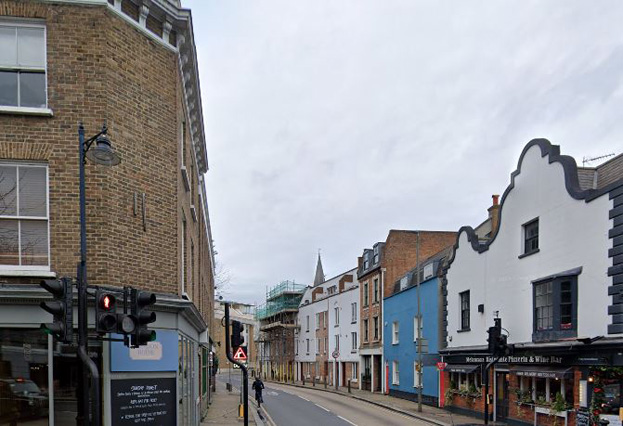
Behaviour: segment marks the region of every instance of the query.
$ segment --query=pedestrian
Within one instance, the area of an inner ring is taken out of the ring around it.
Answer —
[[[262,393],[263,388],[264,390],[264,385],[260,378],[256,376],[256,378],[252,385],[252,389],[255,390],[255,398],[259,408],[263,402]]]

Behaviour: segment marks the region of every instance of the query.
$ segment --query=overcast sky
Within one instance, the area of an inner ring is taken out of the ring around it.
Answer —
[[[183,0],[183,5],[192,9],[201,81],[209,163],[207,191],[217,261],[229,272],[231,282],[225,290],[225,298],[249,302],[263,302],[266,288],[289,278],[308,285],[313,281],[317,252],[320,247],[327,278],[354,267],[364,248],[385,239],[390,229],[458,230],[462,225],[476,225],[486,218],[492,194],[502,194],[526,142],[542,136],[561,146],[561,152],[581,159],[623,151],[623,3],[619,1],[499,1],[285,0],[281,1]]]

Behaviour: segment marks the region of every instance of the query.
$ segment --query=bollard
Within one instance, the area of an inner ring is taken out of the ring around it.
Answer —
[[[305,386],[305,377],[303,374],[302,379],[302,385]]]
[[[316,386],[316,378],[314,375],[312,378],[312,382],[314,387]]]
[[[327,386],[327,376],[324,376],[324,387],[326,390]]]
[[[348,379],[348,393],[351,393],[351,379]]]

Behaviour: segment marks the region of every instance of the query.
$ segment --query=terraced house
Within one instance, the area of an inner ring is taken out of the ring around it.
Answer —
[[[85,163],[88,284],[120,288],[127,285],[157,293],[156,342],[138,352],[119,343],[91,339],[88,352],[102,373],[102,424],[110,424],[124,401],[120,399],[129,383],[151,383],[169,391],[162,405],[166,415],[154,414],[154,424],[195,425],[208,407],[209,332],[213,309],[213,256],[207,200],[203,177],[208,167],[203,124],[200,89],[191,13],[175,0],[135,1],[131,0],[0,1],[0,322],[0,394],[0,423],[21,424],[24,420],[40,419],[40,424],[63,425],[74,423],[78,411],[76,395],[90,392],[79,388],[80,371],[74,346],[59,344],[39,330],[39,324],[51,321],[51,316],[39,307],[39,301],[50,296],[37,285],[42,278],[75,277],[80,251],[79,202],[79,123],[83,123],[87,138],[107,126],[107,137],[122,161],[114,167]],[[7,386],[20,383],[38,396],[23,410]],[[94,324],[94,310],[88,310],[89,323]]]

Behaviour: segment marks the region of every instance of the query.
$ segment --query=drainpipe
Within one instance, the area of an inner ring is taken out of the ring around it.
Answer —
[[[385,364],[385,360],[383,348],[384,348],[385,333],[384,330],[384,288],[386,268],[381,268],[381,277],[380,292],[381,304],[380,302],[381,309],[380,322],[379,326],[381,333],[381,367],[382,371],[381,375],[382,379],[382,393],[386,394],[390,393],[388,387],[386,384],[388,380],[388,373],[386,368],[384,368]]]

